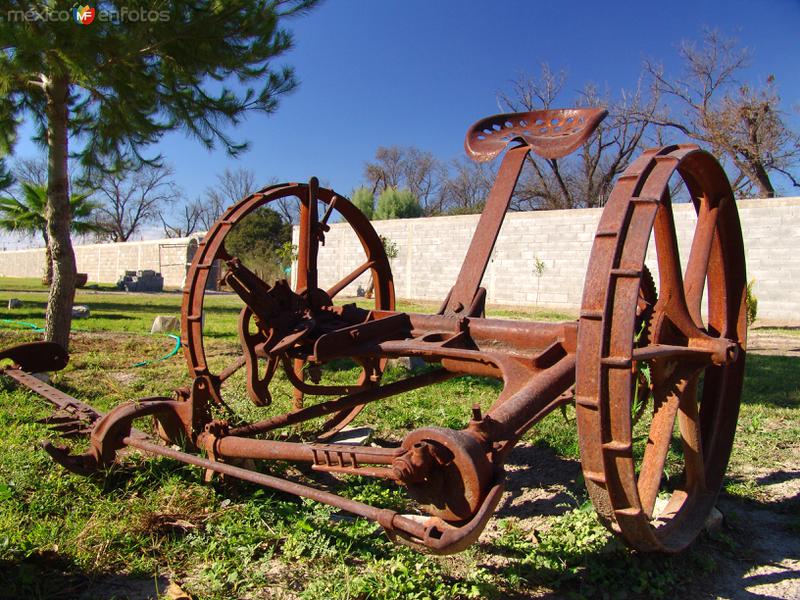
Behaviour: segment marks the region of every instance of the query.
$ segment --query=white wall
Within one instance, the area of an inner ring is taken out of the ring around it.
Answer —
[[[569,210],[508,213],[483,282],[490,304],[532,305],[538,301],[538,305],[576,312],[580,305],[586,268],[594,234],[602,209],[576,209]],[[755,280],[754,290],[759,302],[759,319],[800,324],[800,197],[760,200],[742,200],[738,202],[747,259],[748,280]],[[398,245],[398,256],[391,261],[397,297],[410,299],[443,300],[456,278],[478,220],[479,214],[417,219],[374,221],[375,229]],[[167,287],[183,287],[193,237],[188,238],[79,246],[75,248],[78,270],[89,274],[89,281],[115,283],[126,270],[151,269],[162,273]],[[343,278],[365,259],[357,238],[347,224],[332,224],[319,255],[320,285],[326,287]],[[0,252],[0,277],[41,277],[45,251],[37,249]],[[687,204],[674,206],[681,256],[685,260],[688,256],[695,220],[694,210]],[[369,276],[368,272],[346,289],[342,294],[354,296],[359,286],[367,288]],[[545,262],[545,271],[538,281],[534,273],[535,258]],[[656,275],[655,265],[647,262]]]
[[[118,243],[96,244],[74,246],[78,272],[87,273],[89,281],[103,283],[116,283],[126,271],[153,270],[162,274],[165,287],[178,288],[183,287],[189,261],[196,248],[198,236],[193,237]],[[25,250],[16,250],[0,252],[0,276],[9,277],[42,277],[44,270],[44,248]]]
[[[511,213],[507,215],[483,281],[490,304],[533,305],[538,299],[538,305],[573,311],[580,307],[586,267],[601,208]],[[747,259],[748,280],[755,279],[754,291],[759,303],[759,318],[763,320],[800,322],[800,198],[738,201]],[[391,261],[397,297],[411,299],[443,300],[456,278],[480,215],[467,215],[415,219],[376,221],[372,223],[379,234],[386,236],[398,246],[398,256]],[[319,255],[320,285],[324,288],[339,280],[365,260],[360,244],[347,224],[333,224]],[[696,217],[690,204],[676,204],[674,210],[682,260],[688,257]],[[357,288],[368,286],[368,272],[346,289],[342,295],[355,295]],[[533,272],[536,257],[545,263],[545,270],[539,281]],[[648,258],[648,266],[656,273],[655,265]]]

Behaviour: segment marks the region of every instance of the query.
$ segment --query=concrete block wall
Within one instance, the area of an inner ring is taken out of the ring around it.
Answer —
[[[512,213],[507,215],[483,281],[490,303],[510,305],[537,305],[567,311],[577,311],[580,305],[587,264],[593,238],[602,209],[577,209],[573,210]],[[738,205],[743,231],[749,280],[755,280],[754,290],[759,302],[759,319],[800,324],[800,197],[759,200],[740,200]],[[398,247],[398,256],[391,261],[397,297],[441,301],[455,282],[480,215],[465,215],[419,219],[375,221],[373,225],[379,234],[386,236]],[[178,288],[183,286],[188,265],[195,251],[198,237],[80,246],[75,247],[78,270],[89,274],[89,281],[115,283],[126,270],[151,269],[162,273],[166,287]],[[319,255],[320,285],[327,288],[364,262],[365,257],[357,237],[346,223],[332,224]],[[44,262],[44,249],[0,251],[0,277],[42,277]],[[678,203],[674,208],[681,257],[684,261],[688,256],[696,220],[692,206]],[[359,287],[366,288],[370,279],[368,271],[342,292],[342,296],[355,296]],[[537,258],[545,264],[544,273],[538,278],[533,267]],[[648,264],[657,279],[652,240]],[[298,232],[295,227],[294,238],[296,244]]]
[[[585,275],[593,238],[602,209],[569,210],[511,213],[507,215],[483,281],[490,303],[510,305],[537,305],[577,312],[581,302]],[[738,202],[747,259],[748,280],[755,280],[754,291],[759,303],[759,318],[765,321],[800,323],[800,197],[793,198],[742,200]],[[464,215],[416,219],[375,221],[373,225],[378,233],[387,237],[398,246],[398,256],[391,261],[397,297],[410,299],[443,300],[456,279],[480,215]],[[332,224],[319,255],[320,287],[329,287],[364,262],[364,253],[357,238],[346,223]],[[674,211],[681,258],[684,262],[688,257],[696,219],[692,205],[675,204]],[[369,272],[342,291],[343,296],[355,296],[357,289],[368,285]],[[657,280],[652,239],[647,263]],[[533,267],[537,258],[545,264],[544,273],[538,278]],[[296,244],[298,232],[296,227],[294,234]]]
[[[181,288],[184,284],[187,268],[197,248],[198,236],[182,238],[116,243],[83,245],[74,247],[78,272],[87,273],[89,281],[103,283],[116,283],[126,271],[153,270],[162,274],[166,288]],[[42,277],[44,272],[44,249],[17,250],[0,252],[0,276],[9,277]]]

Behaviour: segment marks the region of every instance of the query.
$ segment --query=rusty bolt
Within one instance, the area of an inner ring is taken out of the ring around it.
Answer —
[[[479,404],[473,404],[471,409],[472,413],[472,420],[476,422],[482,421],[482,417],[481,408]]]
[[[432,457],[430,445],[426,442],[418,442],[406,453],[394,459],[392,466],[394,474],[399,480],[405,483],[411,483],[423,481],[430,471],[431,467]]]

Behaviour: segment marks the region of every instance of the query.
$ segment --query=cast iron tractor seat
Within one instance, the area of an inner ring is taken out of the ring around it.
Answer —
[[[635,549],[678,552],[696,538],[719,491],[733,441],[741,392],[745,352],[745,268],[740,226],[730,185],[715,158],[693,145],[676,145],[645,151],[620,178],[602,214],[590,256],[579,320],[557,324],[484,318],[486,291],[480,285],[520,173],[531,152],[550,160],[561,158],[587,141],[606,114],[602,109],[570,109],[499,115],[479,121],[468,131],[465,148],[474,160],[489,160],[506,151],[459,275],[437,314],[398,313],[389,261],[382,242],[367,219],[346,198],[311,181],[268,186],[231,207],[208,232],[189,269],[182,308],[182,342],[193,385],[169,398],[153,398],[125,404],[92,419],[90,451],[79,458],[49,444],[47,449],[58,462],[77,472],[90,472],[112,463],[118,449],[128,446],[325,503],[380,523],[391,537],[436,553],[458,552],[476,540],[500,501],[504,490],[504,463],[521,436],[551,411],[566,404],[575,404],[582,468],[588,490],[603,522]],[[372,447],[332,443],[330,437],[357,418],[364,405],[465,374],[502,379],[503,391],[485,412],[475,405],[463,430],[427,426],[409,431],[398,447]],[[226,237],[249,213],[295,197],[300,203],[295,282],[266,283],[226,248]],[[305,462],[316,471],[377,477],[403,485],[426,516],[408,516],[231,464],[241,458]],[[238,322],[242,356],[224,366],[207,358],[204,342],[204,298],[215,262],[225,263],[224,283],[244,301]],[[364,259],[342,280],[322,286],[317,259],[334,210],[352,229],[363,249]],[[293,410],[247,422],[230,407],[228,383],[243,368],[248,397],[263,411],[271,405],[270,385],[279,367],[295,389]],[[668,183],[676,172],[683,180],[699,217],[685,269],[680,262]],[[422,357],[432,368],[391,383],[381,381],[387,359],[402,356]],[[369,309],[333,301],[368,271],[374,280],[374,302]],[[314,443],[265,438],[286,428],[320,418],[327,419]],[[360,365],[360,377],[349,383],[321,382],[323,367],[348,358]],[[132,422],[144,416],[154,416],[165,446],[134,432]],[[651,234],[655,239],[658,292],[644,263]],[[25,359],[4,373],[27,385]],[[682,449],[682,462],[666,461],[671,445]],[[174,450],[174,443],[184,443],[190,451]]]

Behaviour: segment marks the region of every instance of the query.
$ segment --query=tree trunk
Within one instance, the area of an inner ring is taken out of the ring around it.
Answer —
[[[753,181],[756,185],[759,191],[759,196],[763,198],[773,198],[775,195],[775,191],[770,179],[768,172],[760,162],[756,162],[752,167],[756,178]]]
[[[767,171],[761,162],[749,156],[745,156],[741,158],[737,157],[733,152],[728,152],[734,156],[734,162],[741,172],[758,190],[758,197],[763,198],[771,198],[775,196],[775,191]]]
[[[44,281],[48,287],[52,285],[53,275],[53,271],[52,254],[49,239],[46,228],[43,232],[43,236],[45,245],[45,262]]]
[[[68,79],[59,75],[48,84],[47,91],[48,196],[46,210],[47,230],[53,266],[53,279],[50,289],[45,325],[45,339],[59,344],[68,350],[76,277],[76,264],[70,236],[70,224],[71,220],[68,183],[68,112],[67,103],[69,90]]]

